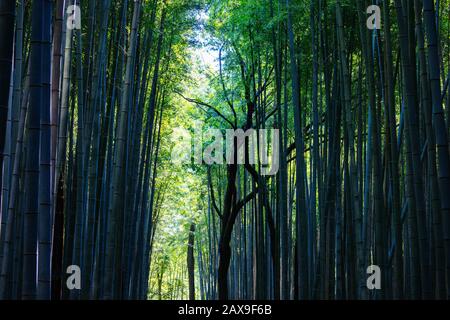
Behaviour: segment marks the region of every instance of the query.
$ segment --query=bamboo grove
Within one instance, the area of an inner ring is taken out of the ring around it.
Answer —
[[[178,59],[185,42],[180,36],[190,21],[183,16],[190,10],[188,3],[159,1],[97,1],[57,0],[18,1],[2,0],[0,4],[1,44],[1,102],[2,180],[0,266],[0,296],[5,299],[145,299],[150,258],[149,247],[153,231],[152,220],[161,120],[171,86],[171,69]],[[82,277],[79,287],[69,291],[65,281],[72,271],[69,266],[80,267]],[[81,17],[80,29],[75,21]]]
[[[445,299],[449,298],[449,136],[450,105],[449,90],[449,1],[416,0],[412,1],[326,1],[265,0],[267,1],[211,1],[204,29],[216,51],[216,68],[207,78],[209,89],[205,92],[185,91],[179,96],[200,110],[205,128],[247,129],[279,128],[279,170],[277,175],[264,177],[262,159],[253,166],[248,160],[243,164],[189,166],[182,171],[186,176],[201,176],[190,184],[198,195],[184,221],[184,238],[161,231],[157,239],[170,241],[171,245],[160,245],[151,268],[150,296],[156,299],[196,298],[201,299]],[[380,28],[368,29],[368,5],[379,5],[381,16]],[[372,290],[366,285],[374,264],[381,271],[380,288]],[[166,213],[176,217],[169,204]],[[168,248],[174,246],[173,253],[167,253]],[[174,203],[177,211],[183,207]]]
[[[287,299],[450,299],[450,88],[450,2],[446,0],[81,0],[0,0],[0,181],[1,185],[0,252],[0,299]],[[241,130],[278,129],[279,134],[270,138],[272,151],[279,147],[276,175],[265,175],[264,157],[259,153],[255,165],[248,160],[249,143],[231,142],[234,155],[241,148],[247,156],[243,164],[173,163],[171,156],[176,143],[171,135],[181,126],[204,135],[209,128]],[[367,284],[371,266],[380,267],[380,288],[370,289]],[[367,8],[374,4],[381,12],[375,28],[369,28]],[[80,271],[80,281],[72,289],[70,277]],[[214,57],[207,62],[194,58],[201,53]]]

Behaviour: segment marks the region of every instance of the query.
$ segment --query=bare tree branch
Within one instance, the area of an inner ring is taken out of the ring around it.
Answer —
[[[220,117],[228,123],[234,129],[237,127],[219,111],[214,107],[209,104],[204,102],[197,99],[189,98],[184,96],[181,92],[177,91],[175,91],[175,92],[188,102],[203,106],[208,108],[212,110]],[[203,110],[204,112],[204,109],[200,109]]]

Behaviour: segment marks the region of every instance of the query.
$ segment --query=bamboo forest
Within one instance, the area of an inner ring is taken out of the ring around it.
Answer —
[[[450,0],[0,0],[0,300],[442,300],[450,297]]]

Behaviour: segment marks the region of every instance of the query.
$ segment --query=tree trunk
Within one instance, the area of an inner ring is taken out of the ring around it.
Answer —
[[[195,227],[195,223],[191,223],[188,240],[187,257],[188,280],[189,284],[189,300],[195,300],[195,266],[194,249]]]

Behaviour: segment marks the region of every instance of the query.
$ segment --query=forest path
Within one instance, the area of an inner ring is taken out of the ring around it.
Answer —
[[[208,205],[208,191],[206,187],[206,166],[192,164],[174,165],[170,156],[163,159],[158,168],[159,188],[162,199],[154,211],[155,223],[154,238],[152,246],[149,280],[149,299],[188,299],[187,253],[190,228],[194,222],[196,226],[194,245],[196,253],[207,247],[208,238],[205,236]],[[211,95],[209,82],[219,74],[218,50],[210,45],[211,40],[210,34],[205,27],[208,17],[205,12],[200,12],[196,18],[197,22],[193,38],[188,39],[189,71],[186,75],[182,85],[182,95],[186,97],[201,97],[206,99]],[[202,121],[205,115],[198,107],[188,102],[177,95],[170,114],[166,114],[167,131],[171,133],[161,139],[161,150],[173,151],[173,133],[179,130],[187,130],[191,132],[202,129],[204,125]],[[200,286],[198,282],[198,261],[195,261],[196,289]],[[200,254],[196,259],[202,259]]]

